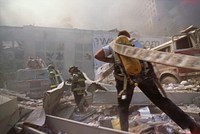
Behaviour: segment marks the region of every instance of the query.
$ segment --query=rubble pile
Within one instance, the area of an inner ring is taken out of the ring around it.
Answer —
[[[21,94],[12,90],[2,89],[0,89],[0,94],[6,96],[12,97],[16,97],[17,101],[18,101],[18,105],[20,108],[31,109],[33,110],[34,109],[38,107],[42,107],[43,103],[43,100],[41,99],[33,99],[29,97],[26,96],[26,94]]]
[[[119,120],[118,116],[117,105],[113,104],[98,105],[93,103],[92,98],[94,94],[88,94],[86,99],[89,103],[89,105],[83,113],[77,111],[73,96],[68,90],[62,91],[58,88],[58,94],[50,91],[48,96],[51,101],[51,107],[52,106],[51,110],[54,110],[50,115],[83,123],[85,123],[90,126],[110,128],[114,130],[120,130]],[[153,105],[131,105],[130,109],[129,122],[130,126],[129,128],[129,132],[139,134],[153,133],[182,134],[190,134],[190,130],[183,130],[166,115],[156,107]],[[39,114],[43,112],[40,110],[44,108],[44,99],[32,99],[23,94],[20,94],[11,90],[1,89],[0,92],[1,95],[8,96],[16,97],[17,99],[19,110],[20,115],[19,120],[12,128],[19,130],[18,131],[26,126],[30,127],[45,133],[60,134],[64,134],[66,132],[52,128],[45,123],[39,127],[32,124],[26,124],[22,123],[21,126],[19,124],[28,118],[32,112],[32,117],[34,111],[40,109]],[[179,84],[173,84],[163,85],[166,92],[170,91],[179,92],[177,91],[186,92],[199,92],[199,82],[190,79],[186,81],[183,81]],[[196,120],[200,121],[199,113],[200,109],[200,96],[193,98],[193,104],[187,105],[186,104],[180,105],[181,110],[182,109]],[[47,116],[47,113],[39,115],[42,116],[43,122],[45,121],[45,116]],[[53,99],[61,100],[57,102],[54,102]],[[50,97],[53,97],[52,101]],[[103,92],[108,92],[107,90]],[[62,93],[62,95],[59,94]]]
[[[180,83],[176,84],[171,83],[166,85],[164,84],[163,83],[163,88],[167,90],[176,90],[174,91],[179,90],[179,91],[182,90],[189,90],[199,92],[200,90],[200,81],[196,79],[190,79],[182,81]]]
[[[173,133],[182,134],[188,134],[189,132],[189,130],[183,130],[175,123],[164,113],[163,113],[154,107],[151,106],[151,110],[150,112],[150,107],[146,106],[138,108],[137,106],[132,106],[131,108],[130,106],[131,112],[129,116],[129,124],[130,124],[129,128],[129,132],[132,132],[137,134],[148,133],[160,133],[175,134]],[[98,109],[101,111],[99,111],[90,117],[89,124],[92,126],[99,126],[108,127],[114,129],[120,130],[119,120],[118,118],[117,111],[117,107],[115,106],[101,106],[101,109]],[[87,123],[89,123],[86,121],[82,121]]]

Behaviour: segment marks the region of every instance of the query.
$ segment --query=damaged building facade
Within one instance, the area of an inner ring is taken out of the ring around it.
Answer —
[[[62,74],[65,79],[69,77],[68,68],[73,65],[77,66],[84,72],[92,79],[96,78],[95,77],[95,70],[103,64],[99,61],[95,60],[93,56],[96,51],[103,46],[104,46],[111,42],[113,38],[117,36],[117,30],[105,31],[84,30],[76,29],[54,28],[43,27],[29,26],[18,27],[4,26],[0,26],[0,42],[4,49],[8,66],[4,69],[8,71],[13,72],[19,69],[24,68],[27,61],[29,57],[35,58],[40,57],[47,65],[53,63],[62,73]],[[148,47],[154,47],[159,45],[169,39],[166,37],[154,37],[137,35],[132,32],[132,35],[136,37],[144,46]]]
[[[0,27],[0,38],[1,42],[4,46],[8,47],[6,55],[7,53],[8,60],[12,61],[16,61],[16,64],[13,64],[16,70],[21,68],[25,68],[25,64],[29,57],[37,58],[38,57],[44,60],[47,65],[52,63],[64,74],[62,75],[66,77],[68,74],[67,70],[70,66],[75,65],[82,69],[83,71],[87,72],[88,76],[93,77],[95,73],[87,70],[93,70],[93,50],[92,46],[93,38],[94,31],[91,31],[72,29],[46,28],[44,27],[24,26],[26,27]],[[99,31],[95,33],[102,34],[106,32]],[[12,52],[11,48],[15,48],[15,53]],[[112,33],[107,32],[108,35]]]

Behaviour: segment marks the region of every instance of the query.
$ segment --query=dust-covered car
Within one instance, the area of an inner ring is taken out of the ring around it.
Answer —
[[[171,40],[158,46],[154,48],[152,48],[152,50],[161,51],[165,52],[172,53],[187,55],[195,56],[199,57],[200,55],[200,29],[192,26],[191,26],[186,29],[182,31],[180,35],[174,35]],[[185,68],[175,67],[159,64],[154,64],[154,66],[156,69],[157,70],[156,73],[161,82],[161,83],[165,84],[174,83],[178,83],[185,79],[192,78],[200,78],[200,71],[198,70],[194,70]]]
[[[25,95],[31,98],[42,98],[44,92],[50,89],[50,86],[51,82],[49,78],[49,72],[47,67],[44,67],[47,65],[41,64],[43,63],[39,61],[42,59],[29,59],[29,61],[27,63],[27,68],[23,69],[20,69],[16,71],[14,76],[16,77],[11,80],[7,81],[6,86],[7,89],[10,89],[22,94],[27,94]],[[63,79],[60,73],[59,72],[59,76],[63,81]]]

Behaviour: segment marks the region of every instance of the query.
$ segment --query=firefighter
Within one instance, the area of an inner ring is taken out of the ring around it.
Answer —
[[[59,71],[55,69],[54,65],[50,64],[51,65],[48,65],[49,78],[51,82],[50,88],[52,89],[57,87],[63,80],[62,79]]]
[[[110,63],[114,63],[114,74],[116,82],[116,87],[118,95],[117,101],[118,99],[119,116],[121,128],[121,130],[126,131],[128,131],[129,127],[129,106],[131,102],[135,86],[138,86],[145,95],[158,107],[165,113],[176,123],[183,129],[190,129],[191,133],[194,134],[200,134],[200,125],[182,110],[177,106],[169,99],[165,97],[160,93],[155,81],[157,79],[153,68],[152,64],[148,62],[141,61],[142,68],[141,72],[137,75],[135,76],[131,76],[127,74],[124,70],[122,62],[118,62],[115,57],[116,56],[110,56],[114,53],[112,49],[108,44],[96,52],[95,57],[97,60]],[[118,35],[119,36],[123,35],[128,37],[129,38],[130,38],[130,34],[126,31],[120,31]],[[128,77],[130,79],[124,79]],[[120,94],[123,93],[125,94]]]
[[[85,107],[88,107],[88,104],[84,97],[86,92],[85,89],[85,80],[86,80],[83,74],[78,68],[78,67],[73,66],[69,68],[69,72],[71,76],[69,80],[68,80],[72,85],[71,90],[73,93],[75,101],[77,107],[77,111],[82,112],[86,111],[85,110]]]

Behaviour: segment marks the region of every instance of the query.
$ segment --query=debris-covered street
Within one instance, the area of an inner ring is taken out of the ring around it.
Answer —
[[[49,114],[45,114],[43,107],[43,98],[37,99],[32,99],[27,97],[23,94],[18,94],[17,92],[11,91],[5,89],[1,89],[1,100],[6,100],[0,105],[6,112],[9,108],[10,113],[1,111],[1,113],[6,114],[2,118],[4,122],[1,122],[7,130],[11,129],[10,132],[11,134],[14,130],[13,129],[17,130],[18,132],[23,131],[32,133],[37,130],[39,131],[35,133],[57,133],[61,134],[68,133],[67,129],[63,129],[67,126],[61,126],[60,130],[56,128],[56,124],[51,122],[52,127],[49,128],[46,120],[52,116],[59,117],[61,121],[62,118],[84,123],[92,127],[104,127],[113,129],[120,130],[119,121],[117,113],[117,106],[113,100],[113,104],[110,103],[106,104],[106,101],[101,104],[97,102],[98,97],[95,98],[95,94],[98,94],[98,92],[102,92],[107,93],[111,91],[106,91],[98,90],[92,94],[88,94],[86,98],[89,103],[89,107],[87,107],[86,111],[82,113],[76,110],[73,96],[68,90],[64,90],[59,102],[50,100],[55,97],[59,100],[58,96],[53,96],[49,101],[51,101],[51,106],[54,106],[53,108],[47,107]],[[130,115],[129,119],[130,125],[129,132],[134,133],[142,134],[143,133],[177,133],[188,134],[190,130],[183,130],[177,125],[165,114],[152,104],[145,103],[141,102],[141,104],[134,105],[134,103],[130,108]],[[199,83],[194,83],[189,80],[187,81],[183,81],[179,84],[169,84],[164,86],[167,92],[182,93],[188,98],[184,97],[185,102],[178,104],[182,109],[196,120],[200,121],[199,113],[200,97],[199,87]],[[13,128],[7,127],[8,124],[12,125]],[[194,93],[196,97],[194,97],[189,93]],[[77,130],[78,133],[85,130]],[[176,98],[178,103],[180,98]],[[29,128],[25,131],[24,127]],[[34,118],[30,119],[32,115]],[[87,127],[83,128],[89,130]],[[191,104],[187,103],[194,102]],[[34,130],[29,129],[33,128]]]

